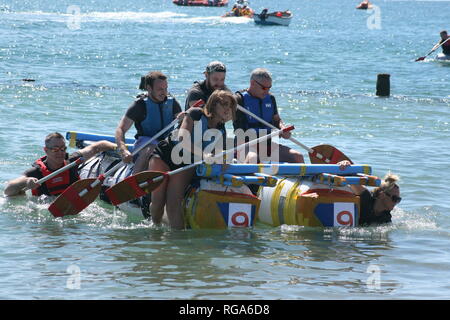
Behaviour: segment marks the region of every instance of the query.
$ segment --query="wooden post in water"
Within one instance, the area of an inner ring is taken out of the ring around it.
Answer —
[[[377,78],[376,93],[377,96],[389,96],[390,94],[390,74],[378,74]]]

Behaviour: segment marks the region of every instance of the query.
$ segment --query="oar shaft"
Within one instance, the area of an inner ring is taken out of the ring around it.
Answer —
[[[280,134],[280,132],[284,132],[293,130],[295,126],[290,126],[283,129],[277,129],[269,134],[259,138],[253,140],[239,146],[222,152],[218,155],[210,158],[211,160],[218,159],[223,159],[223,157],[231,153],[233,153],[252,145],[256,144],[269,139],[275,136]],[[197,166],[206,161],[202,160],[192,164],[176,169],[167,173],[170,176],[189,169]],[[152,179],[151,182],[158,182],[162,180],[165,176],[159,176]],[[144,188],[148,186],[150,182],[148,181],[139,184],[139,188]]]
[[[136,155],[138,153],[158,138],[174,126],[178,121],[178,119],[174,119],[172,122],[160,131],[141,146],[132,152],[132,156]],[[99,184],[107,177],[114,173],[125,164],[121,161],[118,163],[113,167],[102,175],[99,176],[90,186],[90,188],[94,188]],[[87,193],[89,192],[89,188],[84,188],[79,194],[80,197],[82,197]]]
[[[256,115],[251,112],[243,107],[239,105],[236,107],[242,112],[254,118],[266,126],[271,128],[274,129],[279,129],[274,126],[274,125],[269,123],[263,119]],[[301,142],[297,140],[291,136],[289,140],[301,147],[310,153],[314,153],[314,150],[301,143]],[[328,164],[329,160],[330,159],[327,159],[322,155],[316,152],[315,156],[320,159],[324,159]]]
[[[65,171],[77,165],[81,164],[81,163],[85,160],[81,157],[76,160],[65,166],[55,171],[41,179],[36,182],[39,184],[41,184],[52,178]]]
[[[448,41],[450,40],[450,37],[448,38],[444,41],[431,50],[429,53],[422,57],[419,57],[419,58],[415,60],[417,61],[421,61],[423,60],[439,48],[443,45]]]
[[[429,55],[439,48],[443,45],[448,41],[450,40],[450,37],[448,38],[437,46],[437,47],[430,51],[431,52],[427,54],[427,56]]]

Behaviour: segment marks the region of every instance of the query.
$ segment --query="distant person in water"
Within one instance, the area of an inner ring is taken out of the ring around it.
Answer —
[[[363,186],[359,185],[352,185],[350,186],[353,192],[360,197],[360,211],[359,226],[377,225],[381,224],[390,223],[392,217],[391,212],[397,204],[399,204],[402,199],[400,196],[400,189],[397,183],[399,180],[399,176],[389,173],[384,178],[380,186],[376,188],[371,192]],[[347,159],[338,163],[341,167],[342,170],[351,164]]]
[[[443,54],[450,56],[450,40],[446,41],[446,40],[450,38],[448,35],[446,30],[444,30],[440,32],[440,36],[441,38],[439,42],[434,46],[432,50],[434,50],[440,45],[443,43],[444,43],[442,46]]]
[[[46,155],[36,160],[30,169],[26,170],[23,175],[9,182],[4,192],[6,196],[12,196],[24,194],[24,189],[31,189],[34,196],[47,195],[53,195],[57,196],[73,183],[79,180],[78,169],[77,165],[63,172],[48,180],[41,185],[37,183],[37,181],[68,164],[82,157],[86,160],[103,151],[112,150],[116,149],[116,144],[104,140],[96,142],[88,146],[69,155],[66,151],[67,148],[65,139],[60,133],[56,132],[46,136],[45,140],[44,151]]]

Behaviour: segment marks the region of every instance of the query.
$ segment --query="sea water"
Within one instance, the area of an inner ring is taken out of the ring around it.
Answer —
[[[26,197],[10,198],[0,197],[0,299],[397,299],[450,299],[450,253],[450,188],[447,177],[450,167],[450,65],[434,61],[432,53],[424,62],[413,62],[417,58],[425,55],[439,39],[439,32],[448,27],[449,1],[376,1],[374,10],[355,10],[358,1],[326,0],[252,0],[249,5],[256,10],[292,10],[294,17],[289,27],[257,26],[248,18],[220,18],[229,8],[177,7],[169,0],[57,1],[1,1],[0,5],[0,180],[2,193],[7,181],[18,176],[42,155],[43,138],[50,132],[80,131],[112,135],[117,124],[137,94],[140,77],[152,70],[160,70],[169,76],[169,90],[182,105],[193,81],[202,80],[205,67],[211,60],[222,60],[227,66],[226,84],[234,91],[248,88],[250,71],[258,67],[267,68],[273,75],[272,93],[276,96],[283,122],[295,125],[294,137],[306,145],[332,144],[357,163],[371,164],[374,174],[381,177],[390,170],[399,175],[403,200],[393,212],[393,225],[367,228],[342,229],[283,226],[275,228],[173,231],[165,227],[153,227],[148,222],[131,220],[123,213],[97,200],[76,217],[56,219],[47,211],[48,201]],[[383,98],[375,96],[376,78],[379,73],[391,74],[391,97]],[[287,140],[286,145],[308,153]],[[133,128],[126,137],[133,137]]]

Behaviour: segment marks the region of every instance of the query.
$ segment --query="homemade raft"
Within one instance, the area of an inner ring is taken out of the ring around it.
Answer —
[[[372,175],[371,167],[367,165],[350,165],[343,171],[337,164],[296,164],[288,163],[266,164],[236,164],[201,164],[196,168],[197,177],[187,191],[184,201],[185,215],[187,226],[193,228],[222,229],[232,227],[252,227],[260,223],[271,226],[278,226],[283,224],[316,227],[326,227],[357,226],[360,213],[359,197],[352,192],[350,185],[380,186],[381,179]],[[80,170],[80,178],[96,177],[106,171],[120,161],[120,157],[114,152],[108,152],[100,155],[86,162]],[[134,218],[148,218],[150,214],[148,207],[151,196],[146,196],[134,201],[121,204],[119,208]],[[110,136],[71,132],[66,135],[72,146],[83,147],[93,141],[114,139]],[[132,174],[133,164],[128,164],[103,181],[103,190],[121,181]],[[100,198],[108,202],[107,196],[103,193]],[[133,138],[126,141],[132,147]]]
[[[357,226],[360,210],[359,197],[354,194],[348,185],[354,184],[372,186],[380,186],[380,178],[371,175],[371,167],[367,165],[352,165],[343,170],[337,165],[291,164],[256,164],[204,165],[197,166],[197,175],[206,178],[220,178],[225,175],[248,175],[252,173],[258,176],[262,174],[276,180],[276,184],[265,184],[260,186],[257,195],[261,202],[256,220],[262,223],[272,226],[278,226],[284,224],[317,227]]]

